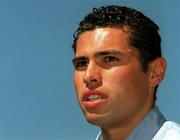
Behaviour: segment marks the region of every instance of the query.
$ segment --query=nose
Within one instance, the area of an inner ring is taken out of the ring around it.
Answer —
[[[86,85],[87,88],[91,90],[93,90],[97,88],[102,85],[102,79],[100,70],[99,66],[92,62],[93,63],[89,63],[87,67],[86,71],[84,75],[83,80]]]

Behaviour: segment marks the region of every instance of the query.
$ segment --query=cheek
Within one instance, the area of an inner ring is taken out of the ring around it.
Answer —
[[[76,89],[79,88],[82,83],[82,74],[78,73],[79,72],[74,72],[74,85]]]
[[[128,100],[130,95],[131,97],[131,92],[132,92],[130,87],[132,84],[132,80],[129,78],[130,76],[128,71],[124,69],[120,69],[122,70],[114,70],[110,72],[112,73],[106,73],[106,75],[104,75],[104,85],[105,91],[109,94],[109,98],[111,98],[111,100],[110,104],[114,104],[115,105],[110,105],[111,107],[114,106],[113,108],[118,110],[119,106],[124,107],[124,106],[127,102],[127,98]]]
[[[114,69],[104,75],[103,81],[111,87],[115,86],[117,87],[121,86],[119,87],[124,87],[122,86],[129,84],[127,83],[131,83],[127,81],[130,81],[131,76],[130,72],[126,69],[121,68],[120,70],[118,69]]]
[[[146,99],[147,93],[146,89],[148,89],[141,86],[146,86],[144,82],[144,78],[142,73],[138,71],[134,71],[129,69],[124,69],[126,68],[119,70],[114,70],[113,73],[109,74],[109,76],[104,76],[104,81],[106,81],[105,86],[107,92],[108,92],[110,100],[109,104],[111,112],[112,113],[118,114],[120,110],[124,115],[120,114],[123,116],[128,114],[128,112],[134,112],[132,111],[137,109]],[[140,78],[138,77],[141,76]]]
[[[145,91],[146,93],[146,84],[142,73],[138,71],[135,71],[129,68],[122,68],[120,69],[115,69],[109,73],[104,76],[104,80],[105,84],[109,91],[112,95],[113,96],[120,96],[126,98],[126,95],[129,98],[136,98],[136,96],[143,94]]]
[[[79,87],[80,83],[80,78],[79,77],[75,72],[74,74],[74,85],[76,92],[77,95],[78,93],[79,89],[80,85]]]
[[[76,92],[78,100],[79,99],[80,99],[82,95],[81,94],[83,90],[84,86],[83,79],[82,78],[83,74],[82,73],[74,72],[74,85]]]

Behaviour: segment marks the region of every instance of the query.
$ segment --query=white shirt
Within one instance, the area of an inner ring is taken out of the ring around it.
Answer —
[[[180,125],[174,122],[170,121],[166,121],[163,125],[159,130],[152,140],[180,140]]]

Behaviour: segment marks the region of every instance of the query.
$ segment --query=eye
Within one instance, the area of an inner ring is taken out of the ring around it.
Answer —
[[[74,66],[76,70],[81,71],[86,69],[88,65],[88,61],[86,60],[79,60],[74,62]]]
[[[119,61],[119,58],[118,58],[114,56],[108,56],[104,57],[104,62],[112,62]]]

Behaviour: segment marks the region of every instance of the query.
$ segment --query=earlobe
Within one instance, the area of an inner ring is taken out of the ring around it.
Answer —
[[[149,67],[150,67],[150,74],[149,79],[150,83],[150,87],[155,87],[163,80],[166,70],[166,66],[167,68],[166,60],[162,57],[160,57],[156,59],[152,62],[151,63]]]

